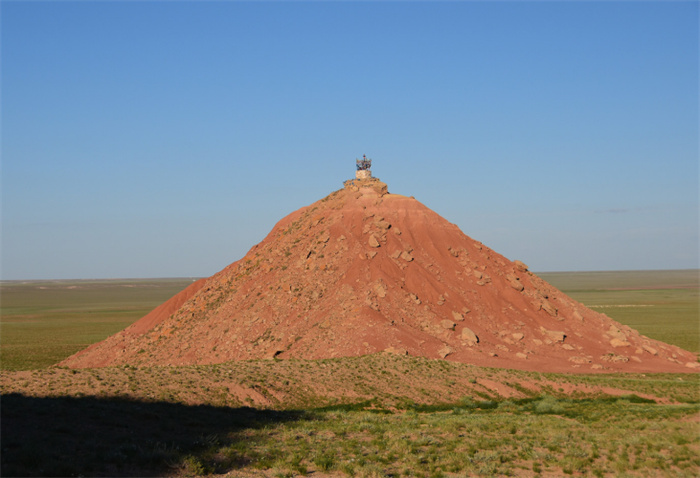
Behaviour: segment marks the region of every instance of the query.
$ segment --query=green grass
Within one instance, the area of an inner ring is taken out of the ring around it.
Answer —
[[[47,367],[92,344],[123,329],[190,284],[192,279],[158,279],[153,280],[37,281],[23,282],[7,281],[0,283],[0,368],[7,370],[26,370]]]
[[[445,411],[329,408],[303,411],[279,411],[141,402],[114,399],[30,398],[12,395],[3,398],[3,447],[2,476],[75,476],[89,474],[196,476],[227,473],[231,476],[250,476],[257,471],[273,472],[261,476],[300,476],[332,473],[336,476],[384,477],[499,476],[530,476],[545,472],[549,476],[696,476],[700,469],[700,437],[693,419],[700,409],[700,405],[662,405],[632,398],[560,399],[548,395],[513,401],[454,403]],[[11,426],[16,433],[6,433]]]
[[[259,460],[271,459],[280,472],[295,472],[300,465],[309,471],[336,470],[351,476],[444,476],[450,474],[485,476],[504,476],[517,474],[535,467],[556,475],[589,473],[647,475],[649,470],[655,470],[659,476],[693,476],[700,464],[697,455],[700,440],[693,425],[683,421],[698,412],[698,405],[667,406],[616,399],[565,400],[545,396],[521,401],[502,401],[495,407],[490,403],[454,404],[449,411],[418,411],[377,413],[379,410],[328,410],[312,412],[300,420],[283,423],[264,431],[258,430],[248,433],[245,446],[235,445],[238,454],[249,457],[252,467]],[[225,454],[229,445],[209,451],[210,456]],[[620,425],[611,428],[610,421]]]
[[[700,408],[700,374],[554,374],[490,368],[389,354],[374,355],[325,360],[265,360],[182,367],[113,367],[75,370],[55,367],[26,372],[6,372],[1,376],[2,476],[130,476],[227,474],[237,476],[303,476],[307,474],[341,476],[530,476],[537,470],[544,475],[652,476],[697,476],[700,471],[700,445],[696,427]],[[509,399],[494,392],[484,394],[483,381],[506,384],[519,393]],[[271,399],[267,407],[248,408],[247,392]],[[608,395],[604,392],[623,391],[621,396]]]

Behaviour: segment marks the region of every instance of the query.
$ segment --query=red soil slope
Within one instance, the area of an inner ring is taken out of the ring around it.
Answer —
[[[244,257],[210,278],[199,281],[123,331],[65,360],[61,365],[72,367],[91,367],[124,364],[151,365],[209,364],[233,360],[268,358],[326,358],[367,354],[382,351],[451,360],[486,366],[545,371],[588,372],[596,371],[685,372],[698,369],[697,357],[690,352],[648,338],[580,304],[528,271],[525,263],[512,262],[473,239],[415,199],[387,193],[386,184],[375,179],[347,181],[343,189],[282,219],[262,242],[252,248]]]

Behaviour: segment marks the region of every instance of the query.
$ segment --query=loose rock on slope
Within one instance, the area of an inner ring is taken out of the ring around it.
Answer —
[[[529,271],[522,261],[512,262],[461,232],[458,228],[413,198],[388,193],[386,184],[376,179],[346,181],[344,188],[311,205],[298,210],[279,221],[265,239],[242,258],[208,279],[200,280],[127,329],[66,359],[61,365],[72,367],[90,367],[122,364],[151,365],[209,364],[233,360],[271,358],[325,358],[360,355],[384,351],[498,367],[548,371],[589,372],[593,371],[684,372],[698,367],[695,354],[648,338],[571,299]]]

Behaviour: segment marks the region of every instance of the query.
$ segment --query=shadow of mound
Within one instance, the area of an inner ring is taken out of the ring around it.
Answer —
[[[304,419],[304,412],[263,410],[207,406],[192,406],[163,402],[145,402],[119,398],[27,397],[17,393],[1,396],[0,407],[1,458],[0,472],[1,476],[153,476],[172,475],[186,465],[195,473],[222,473],[246,465],[251,459],[235,445],[246,440],[244,430],[290,420]]]

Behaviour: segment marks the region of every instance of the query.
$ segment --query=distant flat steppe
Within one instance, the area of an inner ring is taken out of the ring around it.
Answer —
[[[593,272],[568,272],[542,273],[538,275],[572,297],[595,311],[604,313],[620,323],[630,326],[648,337],[668,343],[696,353],[700,353],[700,272],[696,269],[682,270],[627,271]]]
[[[43,281],[0,281],[0,368],[7,370],[26,370],[42,368],[56,363],[78,351],[123,329],[134,322],[193,282],[191,278],[172,279],[59,280]]]

